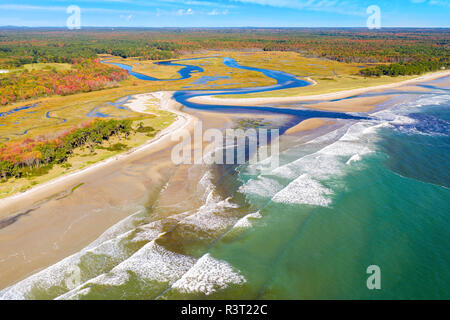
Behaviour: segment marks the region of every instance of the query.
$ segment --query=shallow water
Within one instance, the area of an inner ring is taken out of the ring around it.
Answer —
[[[310,299],[437,299],[448,298],[450,275],[448,267],[450,262],[449,217],[450,192],[448,188],[448,174],[450,167],[448,117],[450,113],[448,95],[437,104],[435,97],[420,99],[390,111],[394,118],[388,116],[385,121],[361,122],[348,127],[340,138],[330,136],[328,142],[316,141],[317,146],[324,143],[324,147],[305,156],[299,149],[296,159],[283,166],[272,176],[242,175],[245,182],[241,190],[261,216],[248,231],[242,234],[234,241],[221,243],[210,252],[216,258],[226,260],[243,273],[248,281],[241,289],[239,298]],[[374,264],[380,266],[382,275],[382,290],[371,291],[366,288],[366,267]],[[404,123],[418,130],[405,132]],[[220,297],[232,297],[224,293]]]
[[[58,299],[223,299],[448,299],[450,282],[450,220],[448,215],[450,200],[448,173],[450,168],[449,151],[450,98],[439,86],[428,93],[409,95],[385,103],[385,108],[367,116],[341,116],[327,134],[316,137],[282,136],[280,166],[269,172],[261,171],[262,163],[231,166],[194,166],[182,169],[169,180],[153,203],[110,229],[85,249],[42,271],[0,292],[0,298]],[[381,290],[368,290],[366,268],[377,264],[381,269]],[[283,115],[282,121],[271,121],[271,126],[288,127],[300,114],[288,114],[277,107],[269,112]],[[181,180],[190,183],[184,198],[177,182]],[[189,92],[178,93],[178,99],[185,99]],[[256,115],[263,110],[252,109]]]
[[[293,75],[280,71],[244,66],[240,65],[237,61],[228,57],[223,58],[223,65],[232,68],[260,72],[265,76],[273,79],[277,81],[276,85],[260,87],[247,87],[232,89],[208,90],[203,90],[179,91],[174,94],[174,99],[182,105],[195,110],[204,110],[222,113],[236,113],[277,114],[290,115],[295,123],[310,118],[322,118],[355,119],[364,119],[364,115],[360,116],[347,113],[330,112],[296,108],[255,107],[239,106],[231,106],[195,103],[187,100],[195,97],[211,95],[213,91],[215,95],[243,94],[265,92],[284,89],[303,87],[310,85],[308,81],[300,79]],[[195,66],[180,64],[176,61],[187,61],[196,60],[195,58],[172,61],[160,62],[157,64],[185,66],[179,72],[181,77],[175,80],[185,79],[191,77],[192,71],[201,72],[204,70]],[[154,81],[164,81],[132,72],[130,74],[143,80]],[[115,63],[111,63],[125,69],[131,71],[132,67]],[[283,128],[280,128],[282,132],[289,128],[289,125]]]

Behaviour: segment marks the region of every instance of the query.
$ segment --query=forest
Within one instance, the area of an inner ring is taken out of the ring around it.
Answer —
[[[360,70],[359,75],[366,77],[417,75],[450,67],[450,29],[383,29],[379,31],[347,28],[335,29],[316,29],[294,28],[281,29],[227,28],[193,29],[134,29],[122,28],[114,29],[90,28],[74,31],[58,28],[0,28],[0,69],[5,69],[10,72],[0,74],[0,106],[42,96],[61,95],[92,91],[116,86],[129,75],[126,71],[102,64],[97,60],[98,54],[108,54],[125,58],[133,57],[139,60],[158,60],[171,59],[187,53],[204,53],[208,50],[267,51],[291,51],[300,53],[304,56],[345,62],[379,64]],[[65,63],[73,65],[69,70],[24,70],[23,66],[37,63]]]
[[[84,29],[78,31],[68,31],[64,29],[24,28],[2,28],[0,32],[0,69],[6,69],[12,72],[0,74],[0,106],[28,99],[57,94],[62,95],[98,90],[114,86],[129,76],[126,71],[100,64],[97,58],[97,54],[108,54],[125,58],[132,57],[142,60],[159,60],[177,58],[180,54],[202,52],[209,50],[295,51],[305,56],[334,60],[342,62],[379,63],[380,65],[361,70],[360,75],[367,77],[413,75],[449,67],[450,30],[446,29],[387,29],[380,31],[369,31],[365,29],[263,29],[240,28],[208,29],[105,29],[98,28]],[[68,63],[74,66],[69,70],[41,70],[25,71],[19,68],[30,63]]]
[[[280,29],[247,28],[169,29],[89,28],[76,31],[55,28],[51,29],[4,28],[0,30],[0,68],[11,69],[28,63],[47,62],[64,62],[73,63],[84,58],[95,58],[97,54],[105,53],[123,57],[137,57],[141,59],[161,60],[175,58],[183,53],[201,52],[203,50],[240,50],[295,51],[307,56],[330,59],[342,62],[373,63],[407,63],[427,61],[445,63],[449,62],[450,29],[385,29],[372,31],[365,29],[351,28],[329,29],[286,28]]]
[[[6,105],[17,101],[44,96],[48,96],[56,94],[61,95],[67,95],[82,92],[88,92],[103,89],[109,87],[117,86],[119,82],[127,78],[129,75],[128,71],[112,67],[101,63],[97,60],[86,59],[74,64],[71,69],[59,71],[52,68],[48,69],[30,71],[24,70],[18,73],[12,73],[4,74],[0,79],[0,105]]]
[[[129,72],[100,62],[98,54],[107,54],[140,60],[157,60],[172,59],[185,54],[205,54],[209,51],[286,51],[299,53],[303,56],[349,63],[366,64],[367,68],[351,71],[365,77],[415,75],[450,67],[450,29],[383,29],[375,32],[364,29],[254,29],[250,28],[196,29],[116,29],[94,28],[71,31],[55,28],[0,28],[0,69],[6,69],[8,73],[0,73],[0,107],[23,100],[52,95],[66,95],[103,89],[117,86],[129,76]],[[12,177],[25,177],[43,174],[56,164],[64,165],[77,148],[86,148],[92,152],[112,137],[128,136],[134,131],[130,120],[96,120],[46,137],[40,136],[17,141],[10,141],[0,144],[0,178],[4,181]],[[40,63],[52,63],[60,68],[48,64],[41,68],[26,68]]]
[[[391,76],[416,75],[439,70],[448,69],[450,68],[450,61],[444,61],[441,62],[437,61],[416,61],[416,62],[397,64],[399,63],[395,63],[387,65],[381,65],[374,67],[362,69],[360,72],[361,75],[369,77],[372,76],[378,77],[383,76]]]
[[[4,181],[11,177],[17,178],[44,174],[56,164],[64,164],[76,148],[87,147],[92,152],[105,141],[107,141],[114,136],[129,136],[132,132],[132,120],[109,120],[107,121],[98,119],[94,121],[80,125],[82,126],[72,128],[59,133],[54,137],[49,138],[44,136],[40,136],[35,139],[28,138],[22,141],[16,142],[9,142],[5,144],[0,144],[0,178]]]

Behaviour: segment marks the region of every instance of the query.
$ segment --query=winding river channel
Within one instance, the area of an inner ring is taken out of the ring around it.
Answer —
[[[201,119],[208,128],[231,128],[244,119],[260,119],[283,131],[307,118],[333,118],[333,123],[309,133],[280,135],[279,166],[270,170],[262,170],[262,162],[233,165],[174,165],[170,160],[171,144],[130,154],[82,175],[74,175],[55,187],[51,197],[43,190],[34,199],[26,198],[13,210],[21,210],[0,233],[0,299],[430,299],[447,297],[450,277],[448,244],[450,189],[448,152],[450,131],[449,77],[410,88],[369,94],[386,96],[386,100],[369,113],[340,113],[305,109],[300,105],[236,106],[193,103],[191,98],[209,95],[234,95],[306,87],[309,82],[284,72],[244,66],[232,58],[215,57],[231,68],[258,72],[277,81],[272,86],[211,90],[182,90],[174,93],[174,99],[185,107],[187,113]],[[190,78],[205,71],[200,67],[187,64],[190,59],[156,63],[161,65],[181,67],[178,79],[158,79],[134,72],[131,66],[116,64],[138,79],[149,81],[175,81]],[[382,268],[382,290],[367,290],[367,267],[376,264]],[[130,100],[130,95],[109,104],[120,110]],[[90,112],[94,116],[107,116],[95,108]]]
[[[259,87],[250,87],[231,89],[209,90],[191,90],[177,91],[174,95],[174,99],[184,106],[192,109],[199,110],[213,111],[223,113],[250,113],[267,114],[267,113],[293,116],[293,122],[297,122],[310,118],[321,118],[352,119],[357,120],[366,119],[366,117],[359,116],[346,113],[299,109],[274,107],[266,106],[262,107],[252,106],[229,106],[213,104],[203,104],[195,103],[189,100],[196,97],[214,95],[229,95],[259,93],[287,89],[305,87],[311,85],[311,83],[295,76],[284,72],[240,65],[234,58],[226,57],[222,59],[224,65],[231,68],[259,72],[265,76],[273,79],[278,82],[274,85]],[[196,66],[185,64],[180,64],[179,62],[198,60],[203,58],[196,58],[171,61],[157,62],[158,65],[173,66],[182,66],[183,68],[178,71],[180,78],[168,80],[154,78],[140,73],[133,72],[131,66],[118,63],[103,62],[112,64],[129,71],[131,75],[141,80],[154,81],[171,81],[182,80],[191,78],[193,73],[200,73],[204,72],[203,68]],[[281,132],[285,131],[288,127],[280,128]]]

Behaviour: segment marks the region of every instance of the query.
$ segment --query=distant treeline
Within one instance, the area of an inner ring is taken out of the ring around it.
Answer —
[[[177,44],[159,41],[132,40],[120,39],[110,40],[98,39],[87,41],[79,39],[73,39],[69,41],[63,38],[50,41],[37,39],[30,39],[23,41],[15,41],[11,39],[4,41],[5,37],[0,37],[0,68],[13,69],[26,64],[35,63],[70,63],[74,64],[78,63],[84,59],[92,59],[96,58],[98,54],[108,54],[125,58],[130,57],[138,57],[148,60],[163,60],[177,57],[176,50],[180,48]]]
[[[400,64],[396,63],[388,65],[381,65],[369,68],[363,69],[360,72],[361,75],[368,77],[393,76],[414,75],[418,75],[429,72],[437,71],[443,69],[448,69],[450,66],[450,62],[430,61],[420,61],[418,62],[406,63]]]
[[[62,133],[55,138],[51,139],[42,138],[32,139],[26,139],[20,142],[12,142],[0,145],[0,178],[5,180],[10,177],[14,177],[18,178],[26,176],[32,176],[46,173],[53,165],[65,163],[76,148],[84,147],[88,147],[92,152],[105,141],[107,141],[114,136],[128,136],[132,131],[132,120],[95,120],[94,122],[86,124],[78,128],[73,128]]]
[[[188,29],[103,29],[94,28],[72,32],[62,29],[0,29],[0,68],[10,68],[33,62],[73,62],[80,58],[93,58],[96,54],[105,53],[125,57],[136,57],[156,60],[173,58],[184,52],[198,52],[204,50],[244,50],[291,51],[298,52],[304,55],[335,60],[343,62],[372,63],[392,63],[405,64],[415,62],[433,60],[443,62],[449,62],[450,29],[384,29],[376,31],[349,28],[337,29],[264,29],[260,28]]]

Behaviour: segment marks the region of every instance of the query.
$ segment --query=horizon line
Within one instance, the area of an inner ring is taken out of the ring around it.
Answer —
[[[369,29],[365,26],[338,26],[340,27],[320,26],[311,27],[287,26],[280,27],[278,26],[227,26],[223,27],[219,26],[211,27],[202,26],[166,27],[168,26],[160,27],[155,27],[135,26],[131,27],[123,26],[86,26],[79,29],[69,31],[80,31],[84,29],[99,29],[104,28],[127,29],[366,29],[372,31],[380,31],[384,29],[450,29],[450,26],[446,27],[440,26],[393,26],[383,27],[379,29]],[[29,26],[9,25],[0,26],[0,29],[13,28],[41,29],[43,28],[64,29],[70,30],[64,26]]]

